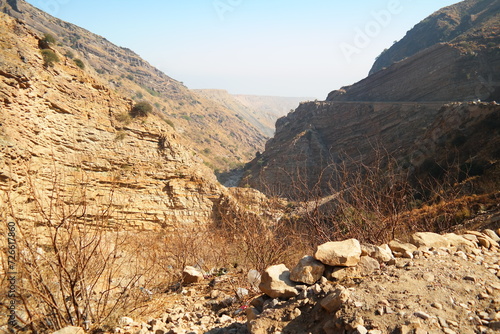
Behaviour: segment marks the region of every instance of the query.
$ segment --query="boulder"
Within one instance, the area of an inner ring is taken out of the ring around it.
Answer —
[[[391,240],[389,244],[389,248],[394,252],[402,253],[403,254],[407,253],[408,254],[412,253],[418,249],[414,244],[402,242],[398,240]]]
[[[320,305],[330,313],[336,312],[340,309],[342,305],[348,301],[350,297],[350,292],[345,288],[341,286],[321,300]]]
[[[379,262],[375,259],[368,256],[363,256],[360,258],[360,262],[359,262],[357,267],[358,271],[361,276],[367,276],[378,270],[380,270],[380,266]]]
[[[291,281],[303,283],[311,285],[315,284],[322,276],[324,272],[325,268],[324,264],[318,261],[311,256],[304,256],[299,262],[292,271],[290,277]]]
[[[289,298],[298,295],[298,291],[295,287],[295,283],[290,280],[290,270],[283,264],[272,266],[266,269],[261,278],[261,282],[259,286],[260,290],[267,295],[272,298]]]
[[[359,274],[358,267],[327,267],[324,274],[326,278],[332,281],[340,281],[348,277],[355,277],[359,276]]]
[[[414,233],[411,237],[410,242],[414,245],[419,248],[437,248],[444,247],[446,248],[450,247],[450,243],[447,238],[441,235],[435,233],[429,232],[420,232]]]
[[[490,229],[487,229],[483,231],[483,235],[484,234],[496,242],[500,242],[500,238],[496,232]]]
[[[443,235],[443,237],[447,239],[450,244],[450,246],[455,247],[467,246],[472,248],[476,248],[476,244],[462,236],[458,235],[454,233],[448,233]]]
[[[348,239],[348,240],[337,242],[330,242],[320,245],[317,249],[314,257],[316,259],[324,264],[331,266],[338,266],[349,267],[356,266],[360,260],[361,254],[361,247],[359,241],[355,239]]]
[[[375,259],[380,263],[386,263],[394,259],[394,257],[391,250],[387,244],[381,245],[383,246],[377,246],[368,244],[364,244],[360,246],[362,250],[362,255],[369,256]]]
[[[69,326],[67,327],[65,327],[57,331],[52,333],[53,334],[85,334],[85,332],[82,327]]]
[[[182,277],[183,279],[183,283],[186,284],[197,283],[203,280],[203,273],[198,269],[194,267],[190,266],[186,266],[183,271]]]

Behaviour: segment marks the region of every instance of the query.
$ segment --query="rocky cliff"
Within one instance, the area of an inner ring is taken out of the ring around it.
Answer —
[[[135,102],[121,94],[95,77],[93,73],[80,68],[56,47],[52,50],[61,60],[47,67],[39,48],[40,34],[23,22],[0,12],[0,153],[0,181],[3,221],[10,215],[23,224],[39,221],[41,211],[54,212],[63,207],[85,207],[81,219],[90,221],[105,217],[110,227],[145,229],[173,228],[179,226],[198,226],[212,222],[222,198],[231,201],[232,195],[216,181],[215,177],[193,150],[184,147],[182,137],[157,115],[152,114],[145,118],[130,118],[129,113]]]
[[[374,73],[354,85],[331,92],[326,101],[302,103],[297,110],[277,121],[275,137],[266,144],[266,150],[247,166],[246,177],[243,182],[262,190],[273,191],[292,197],[298,184],[312,186],[321,178],[322,191],[331,192],[326,185],[335,175],[339,168],[351,168],[355,165],[373,163],[381,153],[394,157],[400,166],[411,173],[424,174],[429,171],[429,166],[443,165],[454,159],[450,156],[460,157],[461,164],[482,166],[479,170],[497,170],[498,151],[487,143],[498,143],[497,119],[500,108],[496,102],[478,104],[477,100],[490,101],[499,100],[500,86],[494,77],[500,72],[500,46],[497,1],[465,1],[444,11],[451,13],[466,11],[473,18],[466,30],[463,25],[449,25],[448,35],[453,37],[453,41],[421,46],[412,54]],[[418,26],[407,34],[405,43],[419,45],[420,39],[425,39],[424,32]],[[443,15],[438,12],[423,22],[430,22]],[[395,45],[386,54],[396,54],[399,46]],[[486,123],[494,126],[486,131]]]
[[[327,101],[440,101],[444,102],[478,100],[491,101],[500,100],[500,90],[496,76],[500,71],[500,1],[467,0],[438,11],[415,26],[405,37],[383,53],[376,61],[367,78],[351,86],[344,87],[329,94]]]
[[[390,49],[386,49],[376,60],[370,72],[372,74],[399,61],[412,56],[421,51],[440,43],[456,43],[466,47],[471,51],[480,50],[490,43],[494,43],[494,40],[498,26],[500,11],[500,1],[468,0],[455,5],[444,8],[438,11],[419,23],[411,30],[399,41],[394,44]]]
[[[261,150],[266,137],[250,123],[237,117],[234,112],[217,103],[193,93],[180,82],[171,78],[151,65],[130,49],[116,46],[104,38],[72,24],[53,17],[41,11],[22,0],[7,1],[0,0],[0,10],[10,16],[22,20],[40,39],[45,34],[49,34],[55,38],[58,51],[67,57],[67,62],[73,62],[75,58],[83,62],[86,72],[95,77],[98,83],[137,101],[145,100],[154,106],[154,111],[162,120],[171,124],[182,137],[183,144],[195,150],[212,169],[225,169],[244,162],[252,158],[257,150]]]

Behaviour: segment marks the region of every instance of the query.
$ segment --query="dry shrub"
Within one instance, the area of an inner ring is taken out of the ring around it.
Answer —
[[[255,269],[261,272],[271,265],[282,263],[289,265],[295,265],[298,259],[310,250],[304,245],[305,238],[297,233],[296,229],[290,229],[288,224],[274,218],[271,213],[283,210],[282,201],[275,199],[268,199],[259,210],[252,210],[249,203],[241,202],[236,203],[228,201],[221,203],[220,221],[215,230],[217,234],[223,237],[229,244],[229,255],[235,265],[240,265],[246,270]]]
[[[327,241],[354,238],[371,243],[383,243],[395,238],[405,238],[415,231],[429,231],[442,232],[472,217],[476,211],[471,196],[475,192],[474,179],[468,176],[470,172],[458,158],[450,160],[445,166],[433,165],[433,173],[424,173],[425,177],[413,174],[412,170],[405,168],[387,152],[377,148],[374,160],[368,163],[345,156],[337,160],[342,162],[326,164],[312,180],[309,172],[303,169],[297,169],[293,174],[288,174],[293,192],[290,196],[297,200],[291,204],[285,219],[290,223],[290,229],[295,229],[295,233],[308,236],[310,248]],[[425,210],[421,208],[434,208]]]
[[[17,260],[18,274],[18,297],[20,301],[18,312],[20,325],[35,332],[50,332],[69,325],[82,327],[89,330],[103,328],[110,324],[116,323],[118,317],[136,312],[145,306],[143,305],[150,297],[140,288],[156,284],[162,273],[157,264],[157,259],[148,248],[148,243],[136,241],[136,235],[112,229],[109,219],[112,215],[112,204],[113,190],[111,190],[106,203],[98,203],[97,199],[89,200],[85,182],[75,182],[80,185],[70,190],[58,172],[54,172],[50,191],[43,193],[38,191],[35,180],[29,177],[30,199],[34,208],[31,222],[18,219],[15,213],[19,212],[8,193],[6,197],[7,211],[3,214],[12,218],[18,228],[17,243],[19,256]]]

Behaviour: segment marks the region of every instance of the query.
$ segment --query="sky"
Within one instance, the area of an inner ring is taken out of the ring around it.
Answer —
[[[333,0],[26,0],[31,4],[63,20],[80,26],[104,37],[115,44],[131,49],[154,66],[193,89],[225,89],[234,94],[301,97],[325,99],[330,91],[352,84],[366,77],[377,56],[385,49],[401,38],[416,24],[437,10],[458,2],[458,0],[362,0],[345,1]]]

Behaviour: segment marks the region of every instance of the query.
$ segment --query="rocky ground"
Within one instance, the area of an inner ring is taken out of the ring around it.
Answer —
[[[469,231],[461,235],[451,234],[441,236],[430,233],[414,235],[409,243],[395,241],[379,247],[370,245],[350,246],[348,252],[353,252],[358,264],[349,267],[324,265],[329,261],[316,251],[315,258],[321,258],[322,263],[310,257],[291,271],[291,276],[296,282],[290,281],[290,271],[283,265],[270,267],[262,276],[260,287],[266,294],[254,293],[250,284],[238,278],[244,274],[228,273],[200,278],[198,282],[179,289],[170,305],[164,305],[163,313],[160,317],[142,322],[125,317],[120,320],[115,333],[161,334],[212,333],[373,333],[417,333],[492,333],[500,330],[500,256],[498,243],[500,239],[492,229],[481,232]],[[339,257],[348,262],[352,260],[351,255],[345,255],[341,249]],[[312,279],[314,284],[301,283]]]

